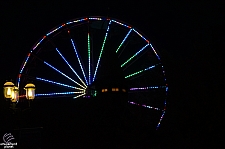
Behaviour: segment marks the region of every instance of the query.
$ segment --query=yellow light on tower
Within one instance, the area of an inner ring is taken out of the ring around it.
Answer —
[[[4,97],[7,99],[12,99],[12,98],[14,91],[14,84],[11,82],[6,82],[4,85]]]
[[[28,83],[25,87],[24,89],[26,90],[26,96],[27,100],[33,100],[35,97],[35,85],[31,83]]]

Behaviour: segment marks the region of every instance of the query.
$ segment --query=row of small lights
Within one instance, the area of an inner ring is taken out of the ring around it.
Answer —
[[[14,83],[8,81],[8,82],[5,83],[3,88],[4,98],[6,99],[10,99],[11,101],[11,102],[15,103],[19,101],[19,88],[14,85]],[[29,100],[33,100],[35,97],[35,85],[31,83],[28,83],[24,88],[26,91],[26,99]]]
[[[20,78],[24,68],[31,54],[40,44],[44,39],[53,33],[57,31],[65,26],[70,24],[75,23],[91,20],[108,20],[109,22],[109,23],[105,37],[106,39],[108,34],[109,29],[109,25],[113,22],[115,23],[123,26],[130,29],[128,33],[116,51],[117,53],[118,51],[124,42],[131,32],[132,31],[136,32],[139,36],[145,40],[148,44],[139,51],[132,57],[134,57],[147,47],[149,44],[156,55],[159,60],[160,60],[159,56],[158,55],[152,45],[151,45],[149,40],[148,40],[141,34],[136,30],[130,26],[122,23],[113,19],[97,17],[90,17],[88,18],[84,18],[71,21],[64,23],[61,25],[50,31],[50,32],[43,36],[43,38],[38,42],[36,44],[32,49],[28,55],[26,60],[20,71],[20,73],[18,79],[18,86],[20,83]],[[124,65],[133,58],[130,58],[128,61],[123,64]],[[105,40],[104,38],[103,46],[102,48],[103,50]],[[87,80],[85,75],[85,80],[88,85]],[[95,73],[96,73],[98,67],[97,66]],[[95,79],[95,75],[94,74],[93,80]],[[72,43],[73,45],[73,42],[71,38]],[[101,53],[100,56],[101,58]],[[100,51],[102,52],[102,50]]]

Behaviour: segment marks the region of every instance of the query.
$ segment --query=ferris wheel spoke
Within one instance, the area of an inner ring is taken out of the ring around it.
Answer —
[[[33,56],[39,60],[40,61],[47,65],[53,69],[67,78],[81,87],[85,89],[86,87],[83,86],[69,77],[54,67],[45,61],[43,60],[33,53],[32,52],[32,56]],[[20,79],[20,77],[18,78]],[[72,68],[72,67],[71,66],[71,68]],[[20,73],[20,75],[21,75],[21,74]],[[19,81],[20,81],[21,80],[19,80]]]
[[[84,71],[83,67],[81,63],[80,58],[75,45],[73,39],[71,38],[72,45],[76,54],[79,64],[81,69],[87,85],[88,83],[85,73],[84,72]]]
[[[167,91],[167,86],[150,86],[148,87],[139,87],[133,88],[135,87],[128,89],[131,91],[129,92],[135,91],[148,90],[153,89],[157,89],[166,88]]]
[[[124,77],[127,78],[134,76],[143,72],[151,69],[156,67],[158,64],[154,65],[149,67],[136,72],[126,76]]]
[[[88,31],[88,66],[89,72],[88,73],[89,77],[87,78],[89,78],[89,82],[88,82],[90,86],[91,82],[91,70],[90,57],[91,57],[90,52],[90,34]]]
[[[34,95],[38,97],[39,96],[52,96],[65,95],[73,95],[83,93],[85,93],[81,91],[79,92],[67,92],[53,93],[46,93],[40,94],[36,94]]]
[[[110,20],[108,25],[106,33],[104,39],[101,49],[97,64],[95,70],[92,82],[95,80],[96,75],[100,61],[102,54],[102,53],[104,49],[105,44],[108,34],[110,28],[111,20]]]
[[[56,47],[56,50],[62,58],[70,68],[73,72],[83,84],[86,88],[87,86],[86,85],[77,73],[68,62]]]
[[[82,96],[86,94],[87,93],[82,93],[84,94],[81,94],[75,97],[72,97],[75,99]]]
[[[154,109],[155,110],[162,111],[164,111],[159,108],[154,107],[146,105],[147,104],[141,104],[134,102],[129,101],[127,102],[133,105],[141,106],[145,108]]]
[[[39,80],[44,82],[49,83],[55,84],[63,87],[66,87],[79,90],[84,90],[86,89],[78,88],[73,86],[67,85],[62,83],[56,82],[49,80],[37,77],[36,76],[36,80]]]
[[[146,48],[149,44],[146,44],[144,47],[137,52],[125,62],[120,66],[123,67],[125,65],[135,57]]]
[[[130,33],[131,33],[132,29],[129,30],[129,31],[119,46],[116,51],[116,53],[117,53],[123,44],[126,40]]]
[[[48,63],[44,61],[44,63],[56,71],[70,80],[80,86],[85,89],[85,87],[80,84],[69,77],[54,67]]]

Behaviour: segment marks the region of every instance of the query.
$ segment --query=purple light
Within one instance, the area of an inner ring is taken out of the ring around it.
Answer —
[[[102,20],[102,18],[94,18],[90,17],[89,20]]]
[[[140,106],[146,107],[147,108],[156,110],[160,111],[164,111],[162,110],[161,109],[150,106],[147,106],[143,104],[143,105],[133,102],[128,101],[128,103],[133,104]]]

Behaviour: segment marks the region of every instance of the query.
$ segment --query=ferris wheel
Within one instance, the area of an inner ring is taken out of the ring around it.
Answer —
[[[24,61],[18,75],[17,82],[17,87],[23,86],[27,80],[33,80],[37,87],[36,94],[36,98],[61,97],[86,98],[93,98],[105,93],[115,93],[119,92],[123,93],[127,93],[127,102],[133,106],[139,106],[157,112],[158,117],[158,121],[155,128],[158,129],[166,111],[166,100],[168,92],[168,86],[165,75],[165,71],[160,56],[150,40],[134,27],[126,23],[116,19],[107,17],[85,17],[68,21],[59,25],[48,32],[32,47]],[[107,86],[97,89],[95,87],[97,81],[102,79],[102,82],[116,82],[121,76],[125,80],[125,86]]]

